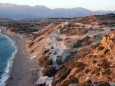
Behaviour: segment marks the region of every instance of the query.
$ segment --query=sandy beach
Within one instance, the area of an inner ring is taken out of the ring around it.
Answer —
[[[12,71],[10,75],[9,79],[6,86],[34,86],[34,84],[30,81],[31,79],[31,74],[32,76],[31,71],[31,70],[35,68],[38,68],[38,66],[34,59],[29,58],[31,57],[29,53],[26,51],[25,47],[26,39],[24,39],[24,37],[17,35],[5,30],[6,29],[2,29],[2,34],[9,36],[15,43],[18,50],[17,49],[17,53],[15,57],[13,66]]]

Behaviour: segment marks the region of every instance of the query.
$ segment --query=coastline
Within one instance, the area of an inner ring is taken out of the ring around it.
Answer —
[[[30,58],[30,54],[27,52],[25,48],[24,48],[26,43],[26,39],[24,39],[24,37],[20,35],[18,35],[9,31],[5,30],[6,29],[1,28],[2,31],[1,32],[2,34],[7,36],[14,41],[15,44],[17,49],[17,52],[14,59],[12,60],[14,60],[13,63],[13,68],[12,66],[11,71],[9,77],[9,78],[6,82],[6,86],[34,86],[34,84],[30,82],[31,76],[31,70],[35,68],[38,68],[38,64],[34,61],[36,60]]]
[[[7,65],[4,71],[4,73],[2,74],[1,78],[2,77],[0,82],[0,86],[5,86],[6,85],[6,83],[8,80],[9,79],[10,73],[13,67],[12,66],[13,66],[13,62],[14,62],[15,56],[17,52],[17,48],[15,44],[14,41],[7,36],[1,33],[1,31],[0,31],[0,34],[9,40],[11,43],[10,43],[12,47],[14,47],[15,50],[14,51],[12,54],[9,60],[8,59]],[[1,29],[0,29],[1,30]]]

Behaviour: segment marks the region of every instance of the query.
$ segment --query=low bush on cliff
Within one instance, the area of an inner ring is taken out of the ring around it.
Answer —
[[[34,44],[34,42],[29,43],[29,47],[28,45],[29,48],[33,46]]]
[[[43,70],[43,75],[46,76],[50,76],[50,77],[54,75],[57,71],[55,67],[51,66],[48,67]]]
[[[101,46],[97,49],[99,50],[103,50],[104,48],[105,47]]]
[[[42,66],[48,66],[53,64],[51,63],[53,63],[51,59],[49,59],[49,56],[42,56],[44,57],[40,57],[38,60],[39,65]]]
[[[103,62],[99,65],[103,68],[106,69],[110,67],[110,62],[109,62],[105,59],[101,61]]]
[[[68,69],[64,72],[60,74],[62,75],[60,75],[61,80],[65,79],[69,74],[71,70],[72,69]]]
[[[75,76],[70,76],[69,79],[64,82],[63,82],[61,86],[69,86],[69,84],[77,84],[78,82],[78,78],[73,77]]]
[[[110,69],[107,69],[103,72],[101,73],[104,75],[110,75],[111,73]]]
[[[108,49],[106,49],[104,53],[105,54],[109,53],[111,51]]]
[[[58,73],[58,76],[60,79],[61,80],[65,79],[69,74],[71,71],[71,69],[67,67],[62,66],[64,67],[61,69],[60,70]]]

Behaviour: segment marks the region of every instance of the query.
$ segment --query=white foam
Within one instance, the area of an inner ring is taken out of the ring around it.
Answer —
[[[0,86],[5,86],[6,84],[7,79],[8,80],[11,70],[11,69],[13,65],[13,59],[14,59],[17,52],[17,49],[15,45],[14,41],[13,41],[7,36],[0,33],[0,35],[4,36],[5,37],[9,40],[11,41],[11,46],[14,46],[15,48],[15,52],[13,52],[11,57],[8,62],[7,65],[6,69],[4,70],[4,74],[0,77],[2,77],[0,80]],[[0,31],[1,31],[1,30],[0,29]]]

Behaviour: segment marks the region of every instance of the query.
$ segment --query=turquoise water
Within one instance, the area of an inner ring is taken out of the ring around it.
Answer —
[[[16,48],[13,41],[8,37],[0,33],[0,86],[5,86],[5,81],[8,79],[11,67],[12,67],[14,57],[15,57],[16,52]]]

